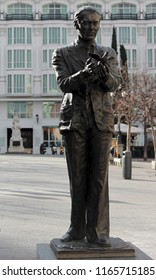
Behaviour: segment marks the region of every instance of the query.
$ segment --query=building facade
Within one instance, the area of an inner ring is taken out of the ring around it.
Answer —
[[[118,47],[122,44],[125,46],[127,53],[129,70],[132,71],[137,68],[148,71],[151,75],[156,75],[156,1],[148,0],[131,0],[127,1],[103,0],[97,0],[96,2],[81,0],[19,0],[0,0],[0,153],[4,153],[8,152],[14,113],[18,113],[20,120],[20,125],[25,151],[35,154],[40,153],[40,144],[44,142],[47,147],[47,152],[51,152],[50,146],[54,145],[58,147],[62,146],[62,138],[59,132],[58,126],[59,118],[59,111],[62,95],[56,84],[56,77],[51,65],[51,58],[53,50],[58,47],[71,43],[76,38],[76,31],[73,25],[73,20],[74,12],[81,6],[89,4],[96,7],[102,14],[101,27],[97,37],[97,42],[103,45],[111,46],[113,27],[116,27],[117,41]],[[140,138],[138,145],[143,145],[143,140]]]

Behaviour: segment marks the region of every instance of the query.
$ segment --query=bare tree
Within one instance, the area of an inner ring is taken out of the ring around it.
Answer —
[[[118,123],[124,115],[124,122],[127,123],[128,128],[127,133],[127,138],[126,149],[130,152],[131,138],[131,127],[135,122],[139,120],[144,123],[144,159],[147,160],[147,127],[150,123],[152,133],[154,150],[155,162],[155,170],[156,168],[156,85],[152,78],[146,73],[142,73],[136,72],[129,76],[128,70],[127,59],[127,55],[126,50],[123,45],[120,45],[120,62],[122,82],[120,88],[116,92],[112,99],[113,101],[114,114],[118,116]],[[112,45],[117,52],[115,27],[114,26],[112,37]]]
[[[121,90],[120,98],[116,99],[115,101],[117,104],[115,108],[116,113],[120,116],[124,116],[124,122],[128,124],[126,149],[130,151],[131,137],[131,126],[137,122],[135,121],[141,121],[144,125],[144,133],[145,147],[146,148],[147,144],[147,127],[150,126],[152,134],[154,150],[155,164],[156,169],[156,87],[154,79],[146,73],[137,71],[131,75],[128,80],[128,83],[125,83],[123,88]],[[145,149],[144,158],[147,159],[147,148]]]
[[[139,117],[144,123],[144,129],[145,141],[146,141],[147,125],[149,126],[150,124],[152,134],[154,150],[155,164],[155,169],[156,167],[156,85],[154,80],[151,76],[144,72],[140,72],[142,73],[137,73],[136,78],[137,76],[137,93],[139,101],[139,106],[140,110],[139,111],[140,115]],[[145,143],[146,146],[146,142]]]
[[[135,93],[135,83],[133,78],[129,76],[127,62],[127,56],[126,51],[123,45],[121,45],[120,48],[120,61],[121,73],[122,83],[120,88],[116,93],[115,99],[114,104],[115,102],[114,109],[114,113],[119,116],[118,117],[118,123],[124,116],[124,121],[127,125],[127,135],[126,150],[130,151],[131,139],[131,128],[133,123],[137,120],[138,108],[137,104],[138,102],[138,98],[136,94]]]
[[[133,79],[129,80],[128,86],[129,87],[125,86],[123,91],[121,88],[121,95],[117,102],[116,110],[118,115],[120,118],[124,116],[124,121],[127,125],[127,133],[126,150],[130,151],[131,141],[131,128],[134,123],[138,120],[138,115],[140,115],[140,107],[138,106],[139,100],[138,96],[136,93],[136,88],[135,83]]]

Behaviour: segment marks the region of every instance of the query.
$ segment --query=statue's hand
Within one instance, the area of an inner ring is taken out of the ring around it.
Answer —
[[[108,52],[105,52],[101,58],[98,54],[90,53],[89,54],[92,59],[92,61],[97,61],[96,74],[98,74],[98,77],[105,80],[105,82],[108,78],[109,74],[109,66],[107,65],[109,65],[108,61],[112,59],[112,57],[110,57]]]
[[[87,59],[87,60],[85,64],[85,67],[83,71],[84,72],[88,74],[89,76],[93,76],[97,74],[98,73],[98,69],[97,65],[98,67],[97,63],[92,61],[92,58],[91,58]]]
[[[106,63],[105,65],[100,62],[98,62],[98,72],[99,78],[106,80],[108,79],[109,73],[109,69]]]

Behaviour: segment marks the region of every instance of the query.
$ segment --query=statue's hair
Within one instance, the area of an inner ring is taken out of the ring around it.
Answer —
[[[97,13],[100,17],[101,20],[101,14],[96,10],[97,9],[91,6],[84,6],[80,8],[75,12],[74,17],[74,26],[76,26],[78,21],[80,21],[81,17],[83,16],[83,12],[86,12],[87,11],[91,13]]]

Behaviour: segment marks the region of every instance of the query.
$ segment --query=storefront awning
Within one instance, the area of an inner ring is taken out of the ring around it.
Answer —
[[[142,129],[134,126],[131,126],[131,133],[134,134],[138,134],[142,133]],[[121,133],[125,133],[126,134],[128,129],[128,125],[123,123],[120,123],[120,129]],[[114,126],[115,132],[118,132],[119,127],[118,124],[115,124]]]

